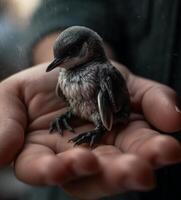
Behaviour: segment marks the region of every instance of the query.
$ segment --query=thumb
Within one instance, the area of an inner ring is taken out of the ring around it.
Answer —
[[[18,91],[17,84],[13,84],[7,78],[7,80],[1,83],[0,86],[0,167],[2,167],[7,164],[11,163],[15,158],[18,152],[19,152],[23,145],[24,141],[24,130],[26,126],[26,113],[25,108],[23,104],[18,96]]]

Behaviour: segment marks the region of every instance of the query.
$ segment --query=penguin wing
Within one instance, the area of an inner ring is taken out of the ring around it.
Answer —
[[[109,99],[108,94],[109,93],[105,90],[100,90],[98,94],[98,103],[99,115],[100,113],[101,120],[104,126],[107,130],[111,130],[112,129],[113,119],[113,113],[111,108]]]
[[[114,114],[120,112],[124,104],[128,102],[129,100],[129,96],[126,84],[124,79],[119,71],[110,64],[106,67],[102,69],[101,68],[100,79],[100,91],[98,95],[98,105],[99,111],[103,125],[109,130],[112,128]]]

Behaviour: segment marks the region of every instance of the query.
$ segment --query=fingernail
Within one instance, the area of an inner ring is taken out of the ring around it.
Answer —
[[[175,108],[176,112],[181,113],[181,110],[177,107],[179,106],[175,106]]]
[[[127,187],[125,188],[130,188],[134,190],[149,190],[154,188],[156,184],[155,182],[155,178],[153,177],[148,176],[150,177],[146,177],[142,178],[145,180],[131,180],[133,179],[126,181],[125,186]]]
[[[79,176],[92,174],[91,173],[89,170],[85,169],[86,168],[81,165],[82,164],[77,163],[74,163],[73,166],[74,172]]]
[[[94,169],[89,169],[85,166],[83,166],[80,164],[77,163],[73,165],[74,172],[75,172],[77,176],[86,176],[94,174],[98,171]]]
[[[181,97],[178,95],[176,99],[176,103],[175,108],[176,112],[181,113]]]
[[[87,150],[87,152],[80,151],[77,155],[77,157],[79,158],[75,159],[75,161],[72,166],[74,171],[78,176],[82,176],[94,174],[98,172],[99,170],[99,165],[97,159]]]

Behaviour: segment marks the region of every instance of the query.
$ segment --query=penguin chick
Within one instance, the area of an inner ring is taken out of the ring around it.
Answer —
[[[62,134],[64,129],[66,129],[73,132],[75,130],[69,125],[68,121],[74,116],[78,116],[94,123],[95,125],[95,129],[76,136],[70,140],[77,145],[88,143],[91,147],[96,143],[100,142],[101,138],[106,134],[106,132],[111,130],[114,123],[127,121],[130,113],[130,99],[127,87],[124,79],[120,72],[112,65],[106,56],[104,51],[102,38],[94,31],[88,28],[80,26],[72,26],[63,31],[56,40],[54,46],[54,61],[48,66],[46,71],[48,72],[52,70],[56,67],[60,67],[60,71],[56,91],[58,95],[63,94],[69,105],[69,111],[53,120],[50,126],[50,133],[55,132]]]

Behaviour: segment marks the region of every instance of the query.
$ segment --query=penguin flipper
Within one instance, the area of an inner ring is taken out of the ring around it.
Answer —
[[[108,92],[105,90],[100,90],[100,92],[98,94],[98,106],[99,112],[101,119],[102,122],[104,126],[107,130],[111,130],[112,129],[113,121],[113,114],[110,103],[108,95]]]

